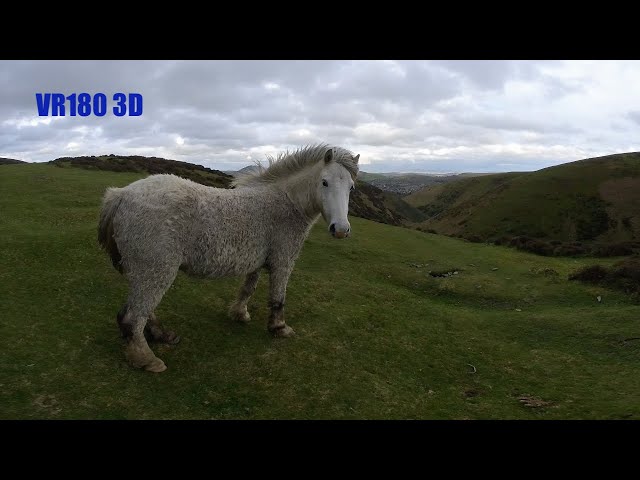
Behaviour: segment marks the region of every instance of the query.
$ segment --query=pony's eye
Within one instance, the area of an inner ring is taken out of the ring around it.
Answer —
[[[350,189],[350,191],[354,191],[355,189],[356,188],[352,185]]]
[[[328,187],[328,184],[326,180],[323,180],[322,183],[324,187]]]

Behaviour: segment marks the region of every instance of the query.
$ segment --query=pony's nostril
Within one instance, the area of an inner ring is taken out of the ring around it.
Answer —
[[[335,234],[335,223],[332,223],[329,228],[329,231],[333,234]]]

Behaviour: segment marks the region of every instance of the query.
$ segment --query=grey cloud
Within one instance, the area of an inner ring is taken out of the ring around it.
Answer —
[[[449,71],[456,73],[482,89],[493,90],[501,90],[507,81],[511,80],[530,81],[534,80],[543,83],[545,94],[552,100],[584,89],[583,81],[567,80],[556,78],[549,74],[543,72],[540,67],[547,66],[558,66],[564,62],[554,60],[530,62],[531,61],[497,60],[440,60],[433,63]]]
[[[629,112],[626,114],[627,118],[640,125],[640,110],[636,111],[633,111]]]
[[[516,70],[516,62],[505,60],[438,60],[433,63],[447,70],[457,73],[482,88],[489,89],[501,89],[506,81]]]
[[[565,124],[554,124],[551,119],[545,122],[537,121],[533,121],[526,118],[519,118],[508,114],[504,115],[491,113],[479,112],[477,113],[460,113],[451,115],[451,119],[457,123],[477,126],[490,129],[541,132],[549,132],[580,133],[581,129]]]
[[[555,78],[547,74],[544,74],[539,77],[544,84],[545,92],[548,98],[552,100],[571,94],[584,92],[586,87],[584,83],[573,80],[569,81]]]
[[[440,100],[453,96],[458,90],[457,82],[450,74],[434,68],[423,62],[408,61],[395,66],[380,62],[355,62],[347,64],[339,71],[323,79],[325,83],[312,94],[312,99],[317,101],[320,105],[326,101],[340,102],[357,100],[364,101],[391,101],[401,104],[410,104],[420,107],[429,106]],[[336,86],[332,87],[333,82]]]
[[[502,130],[523,130],[540,131],[545,129],[544,125],[538,125],[533,122],[508,116],[494,114],[482,113],[468,114],[463,113],[452,115],[452,119],[458,123],[479,126],[486,128]]]

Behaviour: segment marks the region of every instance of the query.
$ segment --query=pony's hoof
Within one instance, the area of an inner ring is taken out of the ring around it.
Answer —
[[[131,366],[135,368],[141,368],[153,372],[162,372],[167,368],[163,361],[154,355],[150,350],[146,351],[138,347],[131,345],[130,344],[125,354],[126,358]]]
[[[154,343],[162,343],[171,345],[175,345],[181,341],[181,337],[174,332],[169,330],[163,330],[159,328],[154,329],[150,329],[146,328],[144,334],[147,342]]]
[[[156,357],[152,362],[144,367],[145,369],[146,370],[151,372],[158,373],[165,371],[167,368],[164,362],[160,359]]]
[[[176,345],[177,344],[181,341],[181,337],[174,332],[169,331],[164,333],[161,341],[164,343],[172,345]]]
[[[240,323],[249,323],[251,319],[251,317],[248,311],[244,311],[246,312],[233,312],[232,315],[233,320],[234,320]]]
[[[271,333],[274,337],[283,338],[291,337],[295,335],[295,331],[288,325],[284,325],[283,327],[275,329],[270,330]]]

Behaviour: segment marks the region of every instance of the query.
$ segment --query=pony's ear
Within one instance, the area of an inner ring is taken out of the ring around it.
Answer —
[[[359,160],[360,156],[360,154],[359,154],[354,157],[353,158],[354,163],[356,163],[357,164]]]
[[[333,149],[331,148],[329,148],[325,154],[324,159],[325,163],[327,164],[331,162],[333,158]]]

